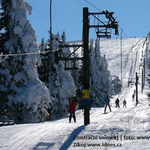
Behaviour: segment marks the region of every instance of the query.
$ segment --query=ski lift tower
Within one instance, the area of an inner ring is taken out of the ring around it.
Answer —
[[[110,32],[108,32],[108,29],[113,28],[111,29],[115,29],[115,35],[118,35],[118,22],[116,22],[116,21],[113,16],[112,16],[114,12],[109,12],[106,10],[101,12],[91,13],[89,12],[87,7],[86,7],[84,8],[83,9],[83,54],[83,84],[82,95],[82,99],[80,102],[81,106],[84,110],[84,125],[86,125],[90,124],[90,110],[92,101],[90,99],[89,79],[89,62],[90,64],[89,57],[89,30],[90,28],[94,28],[97,29],[97,33],[98,37],[102,37],[107,36],[105,37],[110,37]],[[92,16],[99,22],[98,25],[90,25],[89,20],[90,16]],[[96,16],[99,15],[104,15],[104,16],[107,20],[107,22],[105,23],[99,19],[100,18]]]
[[[88,8],[86,7],[84,8],[83,9],[83,41],[81,45],[72,44],[72,45],[65,44],[58,40],[58,41],[60,44],[60,48],[59,50],[55,52],[55,62],[58,63],[58,61],[65,61],[65,68],[66,70],[77,69],[77,68],[74,64],[73,66],[68,68],[66,64],[67,64],[68,61],[75,60],[82,60],[83,62],[83,81],[82,86],[83,84],[82,93],[82,100],[80,100],[80,104],[81,106],[84,110],[84,125],[88,125],[90,122],[90,112],[91,104],[92,102],[90,98],[89,81],[89,67],[90,63],[89,58],[89,29],[91,28],[95,28],[96,30],[97,37],[101,38],[102,37],[110,38],[111,36],[109,30],[110,28],[115,29],[115,34],[118,35],[118,24],[116,21],[113,17],[113,12],[109,12],[106,10],[101,12],[95,13],[96,12],[92,13],[88,12]],[[60,49],[64,47],[72,47],[76,49],[69,55],[65,57],[62,54],[62,50]],[[71,57],[81,46],[83,49],[83,57]],[[92,24],[94,25],[90,25],[89,21],[89,17],[91,16],[98,21],[98,25]],[[99,15],[104,15],[104,17],[108,20],[105,23],[99,19]],[[51,23],[50,34],[52,37],[52,25]],[[50,7],[51,5],[53,3],[50,3]],[[51,53],[50,56],[51,58]]]

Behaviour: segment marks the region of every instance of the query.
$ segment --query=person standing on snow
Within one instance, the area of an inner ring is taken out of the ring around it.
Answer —
[[[124,98],[123,104],[123,108],[126,107],[126,100]]]
[[[109,102],[110,104],[110,100],[108,96],[107,95],[106,102],[104,110],[104,114],[106,114],[106,109],[108,105],[110,111],[111,113],[111,108]]]
[[[135,94],[133,92],[132,97],[132,101],[134,101]]]
[[[117,107],[120,108],[119,103],[119,99],[117,98],[115,102],[116,104],[116,109]]]
[[[69,112],[70,114],[69,119],[69,123],[71,123],[71,118],[73,117],[75,123],[76,121],[76,119],[75,112],[77,104],[74,99],[72,99],[69,105]]]

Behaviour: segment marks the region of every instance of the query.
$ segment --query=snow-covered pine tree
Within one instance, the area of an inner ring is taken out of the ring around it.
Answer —
[[[121,93],[122,85],[121,81],[118,76],[112,76],[111,79],[112,77],[111,81],[112,89],[113,94],[118,94],[120,91]]]
[[[45,121],[47,116],[47,111],[51,106],[51,102],[50,98],[49,91],[46,87],[40,80],[37,71],[38,55],[38,47],[36,43],[35,32],[32,27],[30,23],[27,19],[27,10],[30,15],[33,8],[26,1],[22,0],[8,0],[5,4],[6,9],[4,13],[7,13],[9,19],[5,20],[7,23],[7,33],[5,42],[4,46],[7,52],[12,55],[5,58],[5,61],[1,62],[0,69],[1,76],[4,76],[1,79],[1,90],[8,93],[7,97],[9,101],[8,105],[15,109],[16,119],[21,122],[38,122]],[[2,0],[3,2],[7,0]],[[9,38],[7,36],[8,34]]]
[[[8,8],[10,8],[10,4],[11,4],[9,0],[2,0],[0,4],[1,8],[0,19],[0,54],[8,54],[8,51],[4,45],[4,43],[8,40],[9,36],[8,29],[7,23],[8,24],[10,17],[9,19],[9,14],[8,14],[10,9]],[[8,100],[7,96],[9,93],[9,91],[7,89],[7,75],[4,71],[5,66],[2,65],[2,63],[5,59],[6,57],[4,56],[2,57],[0,57],[0,106],[1,104],[0,111],[0,116],[2,115],[6,115],[7,112],[8,114],[10,110],[9,109],[7,104]],[[8,57],[7,60],[9,59]]]
[[[91,41],[90,48],[90,88],[91,96],[93,103],[93,105],[100,106],[104,106],[106,97],[110,94],[111,88],[110,76],[110,72],[108,70],[107,66],[107,62],[104,55],[104,57],[101,56],[100,49],[100,43],[99,38],[97,38],[95,44],[95,48],[93,45],[93,40]]]
[[[65,32],[64,32],[62,36],[62,38],[60,38],[59,34],[55,35],[53,35],[52,45],[51,56],[52,60],[51,61],[51,68],[50,79],[50,83],[51,95],[54,106],[53,111],[53,115],[60,116],[67,114],[69,101],[69,97],[70,98],[76,95],[75,94],[76,87],[74,83],[73,77],[71,75],[70,71],[66,71],[65,69],[65,65],[63,61],[58,61],[56,55],[58,48],[59,50],[60,42],[65,44],[66,41],[64,40],[66,39]],[[71,51],[67,48],[63,48],[61,49],[63,56],[66,56]],[[49,45],[51,44],[49,43],[48,43]]]
[[[48,88],[49,84],[49,57],[47,49],[47,45],[44,40],[44,37],[41,41],[41,43],[39,45],[39,49],[41,53],[40,58],[41,56],[41,64],[42,65],[38,66],[38,71],[40,80],[45,83],[45,84]]]
[[[72,69],[71,72],[71,74],[75,82],[76,88],[77,86],[76,96],[78,100],[82,97],[82,86],[83,82],[82,84],[83,80],[82,81],[83,77],[83,65],[81,60],[73,60],[72,65],[72,67],[76,67],[76,69]],[[74,53],[73,56],[74,58],[78,58],[81,57],[78,53]],[[72,49],[75,50],[76,50],[76,48]]]

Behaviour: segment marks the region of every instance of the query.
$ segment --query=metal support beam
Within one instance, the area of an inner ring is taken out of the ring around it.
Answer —
[[[83,8],[83,47],[84,51],[83,64],[83,84],[82,97],[83,101],[85,101],[89,100],[90,96],[89,95],[89,20],[88,16],[89,16],[88,12],[88,8],[84,7],[86,8]],[[90,106],[86,105],[88,106],[84,106],[84,125],[88,125],[90,122],[89,112],[90,110]]]
[[[136,84],[135,82],[136,88],[136,107],[138,103],[138,76],[136,71]]]
[[[50,92],[51,83],[52,79],[51,80],[51,75],[52,61],[52,0],[50,0],[50,45],[48,57],[49,61],[48,60],[49,70],[49,88],[48,86]]]

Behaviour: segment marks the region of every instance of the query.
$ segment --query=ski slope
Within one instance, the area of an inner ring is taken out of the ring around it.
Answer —
[[[77,123],[69,123],[68,117],[63,118],[49,122],[30,124],[26,124],[0,127],[0,150],[68,150],[77,150],[84,149],[89,150],[93,149],[116,150],[116,149],[123,150],[150,150],[150,108],[148,101],[146,93],[150,90],[146,82],[144,89],[142,94],[141,91],[141,75],[140,77],[141,69],[141,60],[145,55],[146,51],[146,47],[144,39],[124,39],[122,42],[122,63],[123,69],[122,73],[123,79],[123,88],[122,92],[118,95],[114,96],[111,100],[111,104],[112,112],[107,109],[108,114],[104,114],[104,108],[91,108],[90,113],[90,124],[84,127],[83,116],[83,110],[76,110]],[[108,61],[109,69],[113,75],[120,76],[120,40],[101,40],[101,55],[105,54]],[[128,86],[127,82],[129,77],[135,78],[135,72],[139,72],[139,104],[135,106],[136,102],[132,100],[132,94],[135,89],[135,85]],[[115,101],[118,96],[120,100],[120,108],[115,108]],[[126,99],[127,103],[127,108],[123,108],[122,100]],[[148,74],[149,69],[146,69],[146,74]]]

